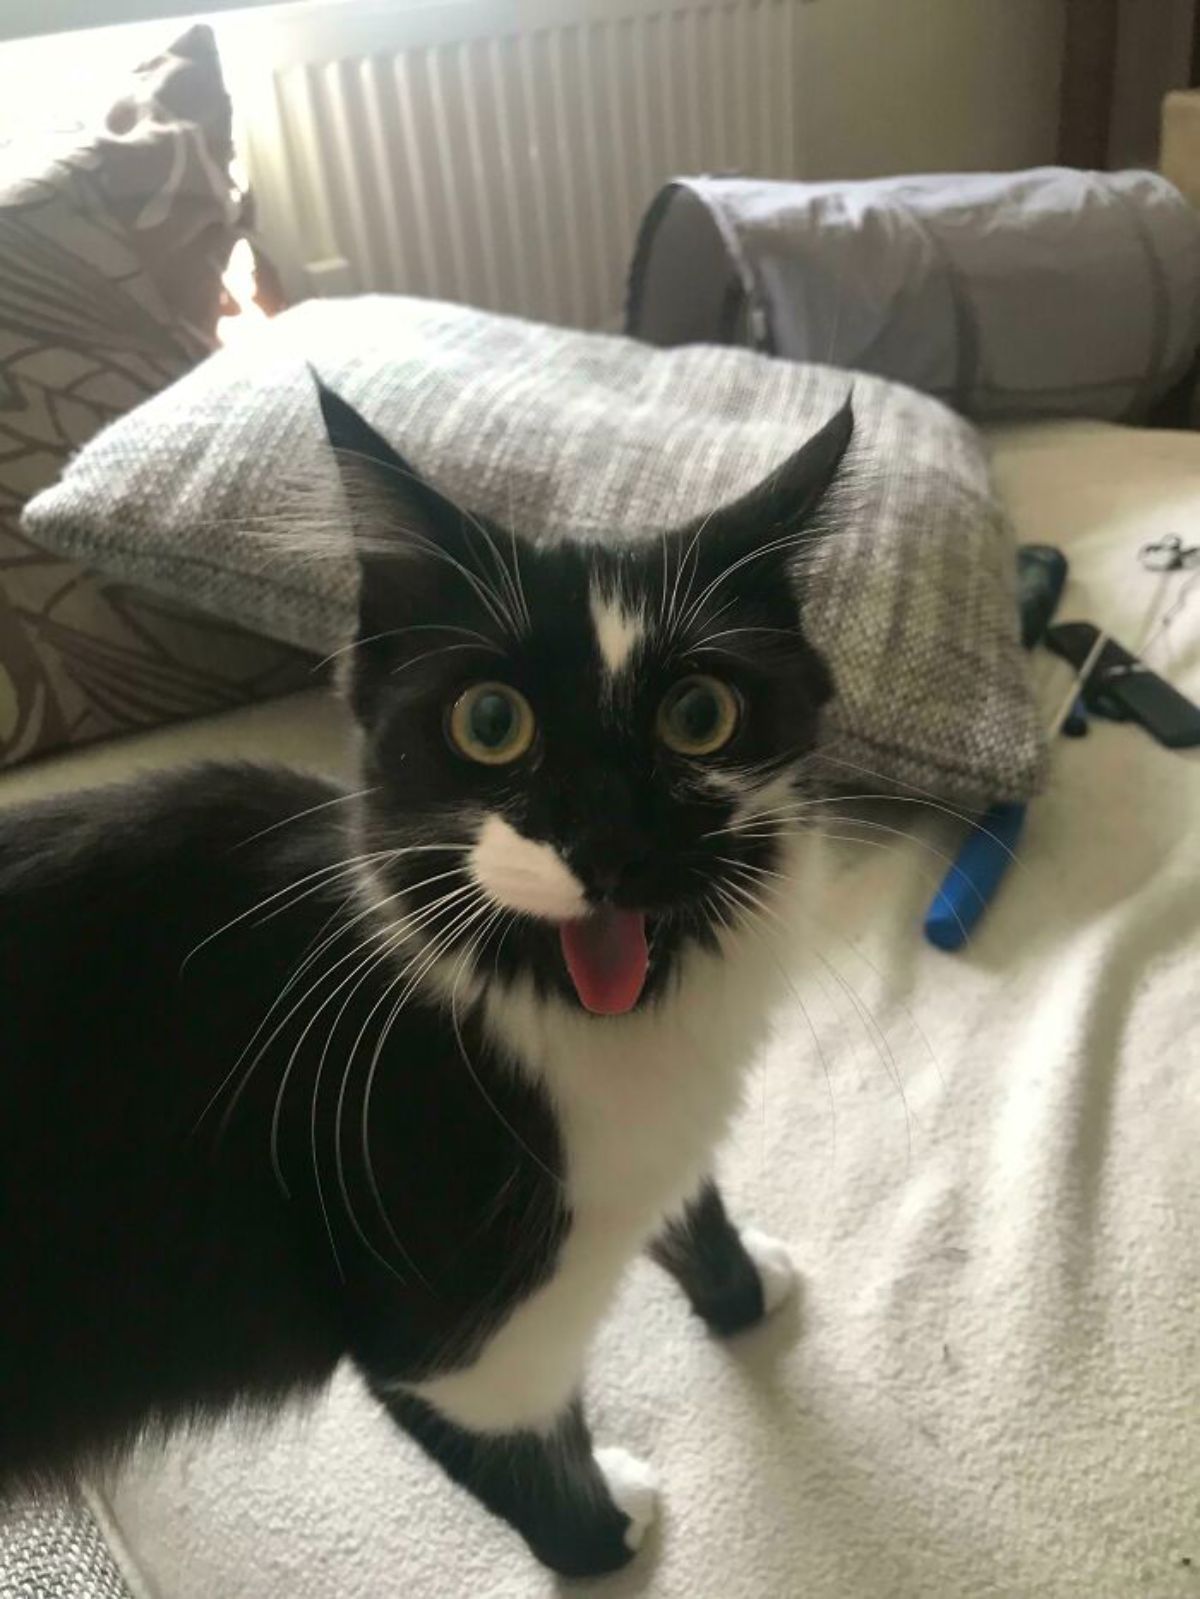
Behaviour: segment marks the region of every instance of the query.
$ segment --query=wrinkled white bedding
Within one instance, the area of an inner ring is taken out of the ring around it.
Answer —
[[[801,1303],[732,1348],[711,1342],[652,1268],[638,1266],[598,1347],[591,1385],[597,1434],[651,1459],[664,1480],[665,1517],[634,1568],[595,1591],[686,1599],[1194,1598],[1200,1591],[1200,753],[1166,753],[1138,729],[1104,724],[1056,749],[1050,791],[1032,807],[1021,857],[968,954],[947,957],[922,944],[919,921],[958,826],[942,815],[900,805],[871,814],[916,836],[870,835],[887,848],[827,847],[827,893],[808,949],[796,950],[796,989],[809,1015],[786,1013],[724,1169],[736,1211],[793,1242],[805,1276]],[[516,1599],[559,1591],[512,1536],[441,1479],[345,1379],[311,1415],[251,1436],[234,1429],[139,1458],[109,1492],[112,1523],[157,1599]],[[1023,538],[1060,543],[1074,564],[1063,616],[1105,620],[1132,646],[1154,583],[1135,565],[1136,546],[1165,531],[1200,541],[1200,435],[1146,434],[1099,424],[1057,424],[995,433],[995,468]],[[190,746],[333,761],[341,734],[329,707],[302,699],[143,744],[148,759]],[[1200,583],[1155,660],[1200,697]],[[50,767],[6,781],[7,793],[55,778]],[[1057,698],[1066,669],[1046,663],[1048,701]]]

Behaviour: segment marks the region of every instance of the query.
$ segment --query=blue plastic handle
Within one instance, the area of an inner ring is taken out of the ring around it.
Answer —
[[[1010,803],[992,806],[978,825],[973,826],[942,883],[925,918],[924,933],[929,942],[944,951],[957,951],[963,947],[992,899],[1013,857],[1012,853],[1022,831],[1026,813],[1025,804]]]

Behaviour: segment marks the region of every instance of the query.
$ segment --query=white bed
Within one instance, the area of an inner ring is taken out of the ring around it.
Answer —
[[[1168,753],[1135,727],[1097,724],[1085,740],[1058,743],[1049,792],[1032,806],[1021,858],[968,953],[944,956],[922,943],[919,920],[958,828],[948,816],[899,804],[875,817],[913,833],[882,848],[827,845],[811,941],[794,953],[799,1006],[785,1012],[724,1171],[737,1212],[792,1242],[805,1274],[801,1300],[765,1328],[726,1348],[708,1339],[666,1280],[648,1266],[635,1269],[596,1351],[591,1389],[597,1433],[650,1459],[666,1489],[662,1523],[633,1567],[595,1591],[679,1599],[1011,1599],[1196,1599],[1200,1584],[1200,752]],[[417,1455],[347,1377],[315,1411],[267,1431],[228,1430],[138,1458],[96,1501],[134,1589],[161,1599],[521,1599],[560,1591],[517,1541]],[[994,432],[994,469],[1022,537],[1060,544],[1073,562],[1063,616],[1101,620],[1132,644],[1155,582],[1135,562],[1140,543],[1169,531],[1200,542],[1200,437],[1072,422]],[[186,755],[239,752],[337,766],[346,746],[340,712],[321,696],[306,696],[14,774],[0,788],[0,800]],[[1154,658],[1179,686],[1200,697],[1200,581]],[[1048,702],[1066,678],[1045,660]]]

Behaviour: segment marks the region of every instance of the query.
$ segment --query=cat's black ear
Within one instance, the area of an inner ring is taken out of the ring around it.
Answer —
[[[407,611],[431,605],[433,592],[447,565],[435,552],[444,551],[454,560],[464,560],[465,514],[427,480],[341,396],[324,384],[314,370],[318,399],[327,437],[335,453],[343,486],[360,570],[359,639],[369,640],[395,629]]]
[[[463,518],[461,510],[431,485],[349,403],[325,385],[314,372],[321,413],[329,443],[337,453],[343,480],[358,490],[366,481],[374,485],[381,499],[390,503],[394,517],[403,517],[406,524],[395,530],[399,538],[407,528],[427,537],[458,537]],[[386,529],[376,526],[359,531],[370,536],[364,540],[365,553],[378,544]],[[361,501],[358,492],[350,496],[351,510]]]
[[[838,472],[854,432],[853,404],[849,397],[840,409],[796,452],[750,492],[676,534],[677,558],[681,575],[695,556],[695,573],[686,580],[685,592],[699,597],[683,609],[688,624],[703,633],[706,614],[722,611],[735,596],[784,622],[796,623],[796,593],[790,580],[794,559],[801,554],[814,514]],[[795,682],[803,684],[814,712],[833,694],[833,682],[825,663],[800,631],[775,626],[758,641],[758,654],[771,657]]]
[[[735,559],[758,552],[775,567],[783,567],[796,548],[795,543],[836,476],[854,432],[853,400],[849,396],[843,405],[805,444],[751,491],[712,514],[703,539],[723,557]]]

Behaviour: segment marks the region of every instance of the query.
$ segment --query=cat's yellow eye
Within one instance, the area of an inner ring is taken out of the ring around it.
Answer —
[[[704,674],[683,678],[669,691],[660,704],[657,719],[657,729],[660,739],[673,751],[684,756],[699,757],[715,753],[727,744],[736,732],[740,717],[740,701],[735,691],[719,679]]]
[[[519,691],[509,685],[498,682],[484,682],[471,686],[459,697],[450,710],[447,726],[451,743],[462,754],[475,761],[490,765],[504,765],[520,759],[530,749],[536,730],[536,722],[530,704]]]

